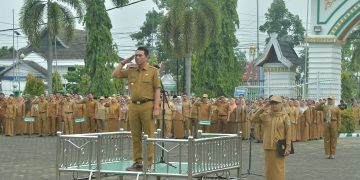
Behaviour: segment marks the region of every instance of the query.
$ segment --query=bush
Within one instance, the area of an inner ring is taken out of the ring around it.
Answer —
[[[41,79],[38,79],[35,77],[30,73],[27,76],[27,81],[25,87],[24,93],[22,94],[28,94],[33,97],[34,96],[38,96],[43,93],[45,92],[45,85]]]
[[[343,133],[353,133],[355,130],[355,125],[356,121],[354,113],[350,110],[352,109],[341,110],[341,127],[340,132]]]

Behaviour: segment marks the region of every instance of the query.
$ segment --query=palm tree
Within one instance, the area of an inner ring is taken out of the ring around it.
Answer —
[[[216,36],[220,29],[220,8],[217,0],[168,0],[168,11],[160,27],[161,37],[162,44],[169,53],[179,58],[185,58],[185,77],[186,81],[185,85],[187,94],[190,95],[191,89],[191,58],[193,53],[203,51],[209,43],[211,38]]]
[[[32,46],[36,47],[40,47],[40,41],[43,36],[47,36],[47,79],[47,83],[48,93],[52,93],[52,75],[53,51],[53,44],[55,40],[55,37],[61,33],[64,33],[67,41],[71,40],[74,34],[75,22],[75,18],[72,13],[71,8],[74,10],[79,18],[79,23],[82,19],[83,15],[83,4],[81,0],[46,0],[48,1],[40,0],[25,0],[20,12],[20,27],[27,36]]]

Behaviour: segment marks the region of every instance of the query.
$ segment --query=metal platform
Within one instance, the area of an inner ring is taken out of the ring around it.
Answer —
[[[241,173],[242,145],[241,134],[217,134],[199,133],[199,138],[195,139],[191,137],[187,139],[174,139],[148,138],[146,134],[143,137],[143,159],[147,159],[147,148],[149,144],[153,144],[155,148],[154,163],[150,168],[144,161],[144,170],[138,172],[130,171],[126,171],[126,168],[132,165],[132,152],[131,133],[123,131],[108,133],[99,133],[68,135],[64,135],[58,134],[56,163],[57,167],[57,180],[61,180],[61,173],[72,172],[75,179],[86,179],[95,178],[98,180],[110,175],[117,176],[121,179],[125,176],[143,176],[145,180],[149,177],[181,177],[189,179],[196,178],[206,179],[209,174],[215,174],[219,173],[226,174],[225,178],[230,178],[230,170],[237,169],[236,177],[240,178]],[[159,129],[157,134],[160,134]]]

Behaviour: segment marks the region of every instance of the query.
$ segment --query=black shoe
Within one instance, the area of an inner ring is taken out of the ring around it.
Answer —
[[[137,162],[133,163],[133,165],[125,169],[128,171],[142,171],[143,169],[143,165],[140,163]]]

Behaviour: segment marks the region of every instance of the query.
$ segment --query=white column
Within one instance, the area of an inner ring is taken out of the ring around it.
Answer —
[[[341,93],[341,46],[334,42],[309,42],[309,52],[308,75],[308,98],[317,98],[317,94],[321,98],[325,98],[330,95],[335,96],[337,103],[340,99]]]

